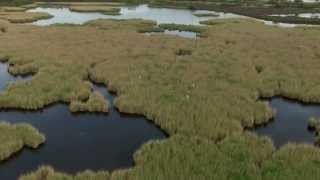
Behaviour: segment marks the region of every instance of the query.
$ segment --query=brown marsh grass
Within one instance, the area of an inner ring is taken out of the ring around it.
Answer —
[[[13,72],[20,73],[37,70],[33,79],[27,82],[19,82],[9,86],[5,92],[0,95],[0,108],[40,109],[51,103],[62,101],[67,103],[89,99],[91,92],[89,79],[107,85],[110,90],[116,91],[118,96],[115,100],[115,104],[121,112],[142,114],[153,121],[172,136],[168,140],[146,144],[135,156],[137,166],[131,169],[117,172],[112,175],[115,179],[180,179],[196,178],[201,179],[237,179],[283,179],[287,177],[294,179],[319,179],[319,165],[320,159],[319,150],[313,146],[290,144],[275,151],[269,139],[246,134],[243,129],[268,122],[274,114],[268,103],[259,99],[263,97],[282,96],[306,102],[320,103],[320,73],[319,69],[320,35],[319,28],[305,28],[285,29],[266,26],[258,22],[247,20],[228,21],[208,26],[206,31],[207,37],[195,40],[163,35],[157,36],[147,36],[137,32],[141,25],[146,26],[142,20],[127,21],[99,20],[81,26],[60,26],[42,27],[8,24],[8,32],[0,34],[0,46],[0,57],[8,57],[8,62],[19,69]],[[189,49],[193,54],[177,57],[176,53],[181,49]]]
[[[39,12],[15,12],[9,11],[11,12],[0,12],[0,19],[3,19],[8,21],[12,23],[28,23],[36,21],[42,19],[48,19],[52,17],[50,14]]]
[[[109,6],[96,6],[88,5],[90,6],[78,5],[74,5],[70,6],[70,8],[71,11],[80,12],[100,12],[104,14],[111,15],[119,15],[120,13],[120,8]]]

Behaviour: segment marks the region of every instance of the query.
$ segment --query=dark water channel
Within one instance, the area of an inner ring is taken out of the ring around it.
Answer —
[[[77,114],[72,114],[69,110],[67,105],[63,104],[57,104],[38,111],[0,111],[0,120],[15,123],[25,122],[31,124],[46,135],[46,143],[36,150],[33,150],[25,148],[20,152],[7,161],[0,163],[0,180],[14,180],[20,175],[27,172],[35,170],[41,165],[50,165],[59,170],[70,173],[74,173],[85,169],[98,170],[111,170],[133,166],[133,154],[141,145],[152,139],[162,139],[166,137],[166,134],[148,120],[141,116],[122,115],[113,106],[108,114],[92,114],[87,113]],[[7,73],[6,64],[0,64],[0,86],[3,90],[7,83],[22,78],[20,77],[14,77]],[[114,96],[110,94],[104,86],[94,85],[94,90],[100,91],[111,104]]]
[[[315,133],[309,130],[308,129],[308,122],[309,118],[314,117],[320,117],[320,106],[315,104],[306,104],[295,101],[278,97],[271,99],[270,104],[276,111],[276,114],[272,122],[269,123],[264,126],[259,127],[254,130],[257,134],[269,136],[273,141],[275,146],[278,148],[285,144],[290,142],[295,143],[304,143],[313,144],[315,140]]]

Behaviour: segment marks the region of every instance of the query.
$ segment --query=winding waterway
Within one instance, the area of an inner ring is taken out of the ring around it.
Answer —
[[[124,115],[120,113],[112,106],[108,114],[91,114],[93,113],[72,114],[69,110],[67,104],[56,104],[42,110],[36,111],[0,111],[0,120],[15,123],[25,122],[31,124],[45,134],[46,138],[46,142],[38,150],[25,149],[7,161],[0,163],[0,180],[14,180],[20,175],[30,171],[35,170],[42,165],[50,165],[57,169],[65,172],[74,173],[85,169],[98,170],[111,170],[133,166],[133,153],[143,144],[150,140],[166,138],[166,134],[148,120],[141,116]],[[5,87],[7,83],[22,78],[11,76],[6,70],[7,66],[4,64],[0,64],[0,87]],[[97,85],[93,85],[93,89],[102,93],[109,102],[113,102],[114,96],[110,94],[104,86]]]

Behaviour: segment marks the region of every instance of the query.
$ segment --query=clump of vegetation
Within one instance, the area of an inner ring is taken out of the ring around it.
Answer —
[[[79,12],[100,12],[104,14],[111,15],[120,15],[120,8],[113,7],[107,6],[88,6],[80,5],[82,6],[73,5],[75,6],[70,6],[70,10],[72,11]]]
[[[315,131],[316,134],[315,145],[319,146],[320,144],[320,119],[312,117],[311,117],[308,122],[308,128],[311,130]]]
[[[174,53],[178,56],[187,56],[192,54],[192,51],[189,49],[179,49]]]
[[[86,102],[78,101],[72,101],[70,104],[70,111],[73,112],[108,112],[109,106],[109,104],[102,94],[98,92],[93,92],[89,97],[89,98]]]
[[[312,117],[311,117],[308,122],[308,127],[311,129],[316,129],[320,130],[320,119],[319,119]]]
[[[77,174],[73,176],[67,174],[54,171],[54,169],[48,166],[43,166],[39,168],[36,173],[31,173],[20,177],[19,180],[50,180],[50,179],[54,180],[58,180],[62,179],[67,180],[106,180],[110,179],[110,177],[109,173],[104,171],[96,172],[90,171],[88,170]]]
[[[98,20],[90,21],[84,25],[96,27],[102,30],[109,30],[128,31],[133,31],[141,33],[145,32],[163,31],[165,31],[158,27],[157,28],[157,24],[155,21],[138,19],[124,20],[110,19],[112,20],[100,20],[102,19]]]
[[[213,13],[195,13],[192,15],[199,17],[219,17],[219,14]]]
[[[159,24],[159,27],[163,29],[170,30],[186,31],[193,32],[197,33],[199,36],[204,36],[205,31],[206,33],[206,28],[204,27],[192,25],[173,24]]]
[[[37,73],[38,69],[38,66],[35,64],[31,63],[27,63],[25,64],[20,65],[16,64],[13,64],[9,66],[8,71],[10,73],[14,75],[24,75],[33,74]]]
[[[8,158],[13,154],[19,151],[25,146],[32,148],[38,148],[38,146],[45,142],[45,136],[42,134],[37,130],[30,125],[28,124],[15,124],[15,125],[3,122],[1,122],[0,125],[0,142],[1,140],[0,149],[0,161],[6,160]]]
[[[208,19],[210,20],[205,20],[200,22],[200,24],[207,25],[211,26],[216,25],[227,23],[239,23],[242,21],[239,19]]]
[[[43,19],[47,19],[52,18],[52,15],[46,13],[38,12],[0,12],[0,19],[3,19],[8,21],[12,23],[28,23]]]
[[[80,65],[81,66],[74,66],[73,70],[69,69],[68,71],[61,70],[59,66],[49,66],[45,68],[41,68],[33,78],[29,81],[23,81],[12,84],[8,86],[7,90],[0,94],[0,104],[1,108],[21,108],[25,109],[34,110],[44,107],[52,103],[57,102],[61,102],[82,101],[88,99],[91,92],[91,83],[82,80],[87,77],[87,73],[80,70],[82,68],[86,68]],[[23,75],[31,73],[35,69],[30,67],[29,71],[23,71]],[[13,63],[12,59],[9,59],[9,63]],[[60,71],[60,73],[56,72]]]
[[[165,29],[155,26],[151,27],[153,26],[149,27],[147,27],[138,29],[137,32],[142,33],[160,33],[165,31]]]
[[[4,33],[7,32],[7,27],[3,26],[0,26],[0,32]]]

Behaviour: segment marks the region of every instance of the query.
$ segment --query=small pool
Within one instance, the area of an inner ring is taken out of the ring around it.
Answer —
[[[276,110],[276,114],[273,120],[264,126],[260,126],[253,131],[260,135],[265,135],[269,137],[273,140],[275,146],[278,148],[285,144],[290,143],[288,142],[295,143],[304,143],[313,144],[315,140],[315,136],[314,132],[308,130],[308,122],[309,118],[314,117],[320,117],[320,106],[313,104],[306,104],[295,101],[278,97],[276,98],[272,98],[270,102],[271,107]]]

